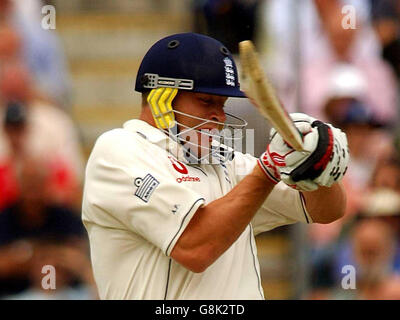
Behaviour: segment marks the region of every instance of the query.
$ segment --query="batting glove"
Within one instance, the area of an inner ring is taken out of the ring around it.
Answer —
[[[307,115],[300,113],[293,113],[291,116],[295,125],[303,137],[304,152],[296,151],[285,142],[275,129],[271,129],[270,136],[270,142],[266,152],[262,154],[258,162],[260,166],[271,180],[275,183],[282,181],[291,187],[298,190],[305,191],[312,191],[318,189],[319,186],[325,186],[329,187],[342,179],[347,169],[349,159],[349,155],[346,136],[341,130]]]

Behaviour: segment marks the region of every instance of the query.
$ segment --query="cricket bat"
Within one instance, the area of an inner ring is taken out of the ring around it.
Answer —
[[[239,51],[242,70],[242,77],[241,82],[244,86],[244,91],[249,99],[257,108],[263,117],[266,118],[288,144],[297,151],[304,151],[302,138],[300,133],[295,126],[291,118],[278,99],[274,89],[263,71],[259,63],[258,56],[251,41],[247,40],[239,43]]]

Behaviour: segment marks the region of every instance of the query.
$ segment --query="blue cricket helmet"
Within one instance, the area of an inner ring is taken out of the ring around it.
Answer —
[[[145,55],[141,63],[136,79],[135,90],[139,92],[145,92],[158,87],[169,87],[196,92],[233,97],[246,97],[244,93],[240,89],[236,65],[230,52],[222,43],[210,37],[204,35],[193,33],[180,33],[163,38],[154,44]]]

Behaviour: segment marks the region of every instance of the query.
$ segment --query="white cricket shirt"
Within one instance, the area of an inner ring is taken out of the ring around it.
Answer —
[[[189,165],[182,162],[182,147],[159,130],[140,120],[130,120],[121,128],[109,131],[101,135],[96,142],[87,164],[83,198],[82,218],[89,235],[93,271],[100,299],[264,299],[254,235],[282,225],[298,222],[311,222],[299,192],[279,182],[275,187],[262,207],[235,243],[209,267],[202,273],[193,273],[170,258],[171,251],[197,209],[225,195],[256,165],[256,158],[236,152],[233,160],[224,164],[208,165]]]

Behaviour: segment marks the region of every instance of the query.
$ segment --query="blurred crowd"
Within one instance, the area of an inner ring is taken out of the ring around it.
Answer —
[[[347,134],[351,157],[348,171],[343,182],[347,191],[347,211],[344,218],[330,225],[308,225],[310,280],[306,299],[400,299],[400,134],[399,128],[400,58],[400,1],[393,0],[193,0],[194,31],[211,35],[223,42],[236,54],[238,41],[250,39],[267,43],[266,68],[285,106],[290,112],[301,111],[339,127]],[[69,114],[71,103],[71,85],[65,56],[56,32],[41,28],[41,7],[44,3],[39,0],[0,0],[0,299],[96,299],[97,295],[89,260],[87,236],[80,219],[81,192],[84,166],[79,137]],[[264,150],[267,138],[264,121],[253,111],[251,104],[232,106],[241,115],[254,115],[254,128],[265,128],[256,130],[255,156]],[[57,289],[44,289],[45,265],[55,266]],[[354,266],[356,289],[345,289],[342,285],[345,266]],[[347,13],[342,11],[345,4],[355,7],[355,28],[344,29],[342,22]],[[262,31],[260,20],[267,28]]]
[[[310,250],[310,291],[305,298],[314,299],[400,299],[400,157],[398,141],[399,114],[400,62],[399,42],[400,38],[400,2],[395,0],[350,1],[330,0],[302,0],[297,13],[290,9],[292,1],[268,1],[267,22],[271,43],[269,69],[279,88],[283,100],[288,109],[302,111],[339,127],[347,134],[351,158],[347,173],[343,182],[347,191],[347,212],[343,219],[328,225],[312,225],[308,227]],[[355,288],[343,288],[342,279],[347,276],[346,266],[355,267]],[[354,28],[343,28],[343,19],[348,19],[349,11],[343,10],[343,5],[351,5],[355,12]],[[293,47],[293,36],[299,37],[297,51]],[[297,20],[296,31],[289,23]],[[293,76],[293,69],[298,71],[298,77]],[[299,103],[296,110],[296,98]]]
[[[348,138],[351,160],[348,170],[343,182],[347,191],[347,212],[343,219],[328,225],[308,225],[308,257],[310,278],[306,281],[310,286],[303,298],[310,299],[400,299],[400,146],[399,142],[400,44],[400,2],[396,0],[268,0],[264,1],[230,0],[195,1],[195,28],[201,32],[206,32],[227,43],[232,52],[237,53],[238,41],[252,39],[259,48],[267,47],[264,61],[267,73],[272,79],[285,106],[291,112],[300,111],[330,123],[346,132]],[[347,275],[348,265],[355,268],[355,287],[350,289],[342,287],[342,281]],[[255,149],[261,153],[267,141],[260,138]],[[260,124],[250,121],[256,129],[256,142]],[[251,106],[239,112],[252,114]],[[248,28],[243,27],[243,20]]]
[[[64,54],[55,31],[43,29],[41,25],[41,9],[44,4],[39,0],[0,0],[0,191],[0,299],[93,299],[97,297],[88,254],[87,236],[80,219],[81,190],[84,162],[76,128],[68,113],[70,104],[70,87]],[[45,282],[53,276],[55,282],[49,286]],[[55,271],[55,275],[50,275],[51,270]]]

